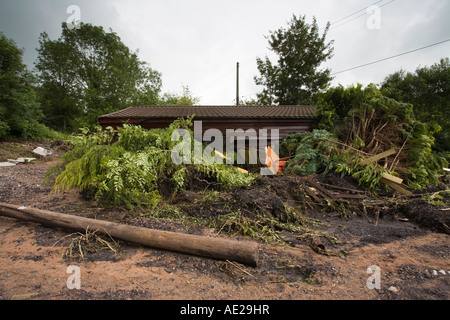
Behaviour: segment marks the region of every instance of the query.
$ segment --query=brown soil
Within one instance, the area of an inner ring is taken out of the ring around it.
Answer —
[[[284,230],[280,231],[288,244],[271,245],[239,235],[228,236],[233,239],[259,242],[261,260],[258,267],[253,268],[228,262],[191,256],[120,242],[120,252],[103,251],[86,254],[84,260],[70,261],[62,257],[74,236],[71,231],[61,230],[7,218],[0,216],[0,299],[67,300],[93,299],[198,300],[379,300],[395,299],[446,300],[450,297],[450,258],[449,211],[444,207],[432,206],[417,196],[405,204],[380,206],[380,210],[368,210],[365,215],[355,211],[344,218],[335,212],[302,209],[302,214],[318,223],[309,226],[314,232],[298,234]],[[52,189],[44,185],[43,179],[48,169],[57,162],[38,160],[38,162],[0,169],[0,202],[37,208],[165,230],[211,236],[215,236],[218,230],[195,223],[183,223],[160,219],[151,219],[122,208],[105,208],[83,198],[77,190],[56,194],[51,193]],[[290,215],[286,217],[283,202],[307,208],[297,191],[299,182],[297,178],[283,177],[269,178],[261,178],[252,188],[242,188],[222,193],[209,205],[200,206],[199,201],[205,195],[191,190],[171,200],[192,216],[211,217],[226,214],[229,208],[242,208],[243,212],[254,213],[264,208],[264,212],[281,221],[289,221]],[[68,265],[79,265],[81,273],[81,289],[68,289],[66,282],[70,275],[66,273]],[[381,271],[381,289],[369,289],[366,284],[369,275],[367,267],[377,265]],[[353,182],[332,175],[325,177],[316,177],[319,182],[357,189]],[[210,186],[207,180],[201,188]]]

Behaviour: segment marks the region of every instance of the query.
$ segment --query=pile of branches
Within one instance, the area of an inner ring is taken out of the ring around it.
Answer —
[[[361,183],[373,189],[377,187],[381,176],[385,173],[401,176],[409,187],[417,190],[426,188],[429,184],[438,184],[442,171],[448,164],[445,158],[434,153],[432,149],[435,141],[434,134],[441,129],[438,125],[431,123],[424,123],[415,119],[412,105],[396,101],[381,94],[376,88],[370,86],[364,89],[360,87],[347,89],[337,88],[328,92],[322,99],[318,106],[319,126],[320,130],[310,133],[290,135],[280,146],[284,156],[293,156],[288,172],[304,175],[334,170],[345,175],[351,175]],[[391,149],[395,149],[397,153],[382,159],[371,165],[361,168],[358,164],[364,159],[384,152]]]
[[[178,142],[172,140],[172,134],[179,129],[185,129],[193,136],[190,130],[192,119],[180,119],[173,122],[169,128],[146,130],[141,127],[126,124],[116,130],[110,127],[103,131],[99,126],[92,131],[84,129],[82,133],[71,138],[70,142],[72,149],[63,155],[61,164],[51,168],[47,174],[47,184],[54,184],[54,192],[64,191],[70,188],[79,188],[86,197],[95,199],[103,203],[114,205],[124,205],[131,209],[135,206],[144,206],[155,208],[162,200],[161,190],[169,188],[172,195],[182,192],[191,187],[189,183],[189,174],[193,171],[197,172],[208,179],[213,183],[225,189],[243,185],[250,185],[256,177],[252,174],[243,174],[235,167],[224,164],[211,163],[187,164],[176,164],[171,159],[171,154]],[[197,143],[193,138],[193,143]]]

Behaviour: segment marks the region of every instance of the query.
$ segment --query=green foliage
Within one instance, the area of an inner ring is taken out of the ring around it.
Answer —
[[[433,122],[421,122],[416,119],[413,106],[408,103],[399,102],[382,94],[374,85],[370,85],[365,88],[359,85],[344,89],[342,86],[331,89],[321,95],[317,113],[319,120],[319,128],[328,130],[334,133],[343,144],[367,154],[376,155],[394,146],[400,153],[396,158],[395,163],[391,163],[390,168],[398,167],[403,168],[404,176],[407,184],[414,189],[421,189],[428,185],[437,183],[437,179],[443,167],[447,165],[447,161],[442,157],[433,153],[433,148],[435,141],[435,135],[441,128]],[[368,167],[362,172],[358,173],[353,170],[353,165],[346,169],[344,160],[338,167],[338,171],[355,174],[359,181],[366,184],[370,181],[376,182],[382,173],[373,171]],[[370,182],[369,186],[375,185]]]
[[[175,193],[185,191],[187,186],[187,180],[186,171],[187,171],[185,167],[182,167],[174,173],[171,180],[175,185]]]
[[[100,182],[96,196],[98,198],[103,197],[104,200],[114,205],[120,205],[124,204],[131,208],[135,204],[155,207],[161,198],[157,190],[157,184],[160,167],[158,164],[163,156],[157,149],[153,153],[141,152],[132,153],[128,152],[123,153],[119,151],[117,156],[103,158],[101,165],[101,171],[104,173],[98,176],[96,180]]]
[[[58,191],[63,188],[67,189],[71,187],[76,187],[86,191],[91,191],[97,182],[97,176],[101,174],[101,169],[100,165],[103,158],[109,151],[107,146],[101,145],[95,145],[88,149],[86,153],[82,155],[80,159],[75,160],[67,164],[63,173],[56,178],[55,185],[55,191]]]
[[[407,182],[409,186],[415,189],[421,189],[430,184],[438,184],[438,176],[442,171],[443,168],[448,166],[448,163],[446,159],[433,152],[432,149],[435,141],[434,134],[440,130],[439,126],[433,123],[428,124],[416,121],[415,126],[410,138],[409,150],[407,155],[407,159],[410,164],[407,169]]]
[[[301,141],[303,136],[303,134],[298,132],[293,132],[283,138],[280,142],[279,149],[281,158],[285,158],[293,156],[296,152]]]
[[[414,106],[414,113],[418,121],[426,123],[434,122],[443,129],[435,134],[436,141],[433,147],[435,151],[445,154],[450,161],[450,101],[449,97],[450,87],[450,62],[449,58],[445,58],[429,67],[420,67],[414,72],[406,72],[401,70],[390,75],[385,79],[381,86],[382,94],[400,101],[410,103]]]
[[[200,164],[195,166],[198,171],[206,174],[206,175],[215,179],[222,185],[226,188],[232,188],[240,186],[250,186],[255,179],[255,175],[251,174],[243,174],[235,167],[223,164]]]
[[[261,217],[257,220],[252,219],[245,216],[238,210],[219,217],[218,222],[220,227],[216,227],[221,231],[218,232],[224,231],[228,233],[235,234],[239,234],[249,236],[253,238],[259,239],[266,243],[281,242],[281,238],[275,228],[278,223],[274,219],[270,219],[265,217]]]
[[[22,60],[23,51],[18,48],[14,42],[0,32],[0,140],[9,139],[41,139],[48,140],[59,137],[57,133],[51,130],[41,123],[43,116],[41,108],[36,98],[34,87],[36,80],[28,70]]]
[[[168,93],[166,93],[162,96],[160,104],[164,105],[183,106],[191,106],[196,105],[200,102],[200,98],[196,97],[194,97],[188,86],[183,86],[182,91],[180,94]]]
[[[450,198],[450,190],[444,190],[436,192],[435,192],[431,194],[424,194],[423,199],[429,203],[434,206],[437,206],[448,207]]]
[[[49,176],[59,172],[54,184],[54,190],[58,191],[74,187],[81,189],[86,195],[112,205],[125,205],[130,208],[136,205],[156,207],[162,198],[159,192],[160,182],[167,178],[174,184],[174,193],[182,192],[188,187],[187,166],[183,165],[175,165],[171,160],[171,152],[176,142],[172,141],[171,136],[174,131],[181,128],[188,130],[192,119],[181,119],[174,121],[168,129],[143,130],[140,126],[125,125],[117,130],[110,128],[103,130],[98,127],[93,130],[84,129],[82,133],[71,137],[73,148],[62,157],[62,164],[49,172]],[[207,175],[225,188],[231,188],[242,185],[250,185],[254,180],[256,176],[243,174],[232,166],[216,164],[196,164],[194,168]],[[112,140],[116,135],[117,141]]]
[[[287,150],[282,152],[290,152],[295,144],[296,141],[298,141],[294,157],[289,163],[286,169],[286,173],[292,173],[297,175],[304,176],[315,174],[319,172],[328,172],[332,167],[332,158],[337,154],[337,141],[334,135],[324,130],[315,130],[312,132],[308,132],[301,134],[294,133],[290,135],[285,139],[281,143],[282,148]]]
[[[258,94],[259,103],[268,105],[277,104],[297,105],[298,104],[311,104],[315,103],[316,97],[319,92],[327,87],[331,80],[329,68],[324,70],[319,69],[320,65],[331,57],[333,51],[332,42],[326,43],[326,38],[329,28],[329,23],[326,27],[322,35],[319,32],[319,28],[314,17],[312,24],[308,24],[304,16],[298,18],[294,15],[292,19],[288,24],[288,28],[281,28],[273,32],[268,36],[270,49],[278,55],[278,59],[277,64],[273,64],[267,56],[264,60],[258,57],[257,62],[258,70],[261,76],[255,78],[256,85],[261,85],[265,87],[262,93]]]
[[[359,185],[364,186],[369,189],[374,190],[379,186],[380,180],[384,173],[389,173],[394,174],[376,164],[370,164],[363,167],[360,167],[359,170],[349,170],[349,174],[358,181]]]
[[[52,41],[46,32],[42,33],[39,40],[38,57],[36,65],[41,84],[38,93],[48,125],[54,128],[71,130],[84,126],[91,126],[95,124],[97,116],[124,108],[134,104],[154,104],[158,102],[161,85],[161,75],[139,60],[137,54],[132,52],[128,48],[114,32],[107,32],[101,27],[82,23],[81,28],[71,30],[63,22],[61,38]]]
[[[375,164],[371,164],[366,166],[359,166],[362,159],[361,153],[354,149],[343,150],[340,146],[337,137],[331,133],[325,130],[315,130],[303,134],[293,133],[284,138],[280,144],[282,152],[290,152],[296,145],[296,150],[285,171],[290,174],[302,176],[307,176],[317,174],[326,174],[333,171],[342,175],[340,176],[352,176],[361,185],[371,190],[375,190],[378,186],[383,173],[390,173],[389,171]]]
[[[319,95],[318,100],[317,116],[319,117],[318,127],[321,129],[325,129],[329,130],[333,128],[336,134],[340,135],[342,129],[347,127],[343,122],[349,113],[349,111],[355,108],[359,108],[365,101],[376,95],[376,89],[372,86],[368,86],[364,89],[360,83],[356,86],[345,88],[341,85],[329,89]]]

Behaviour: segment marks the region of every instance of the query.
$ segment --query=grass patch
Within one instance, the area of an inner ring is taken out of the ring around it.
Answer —
[[[22,157],[34,158],[37,156],[32,152],[33,148],[25,144],[17,142],[0,142],[0,161],[3,162],[8,160],[9,159],[16,159]]]

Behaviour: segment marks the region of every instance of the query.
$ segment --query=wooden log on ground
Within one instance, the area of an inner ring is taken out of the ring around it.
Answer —
[[[242,241],[236,241],[225,239],[177,233],[132,226],[100,220],[93,219],[70,215],[32,208],[18,207],[15,205],[0,203],[0,216],[4,216],[8,217],[60,228],[84,232],[88,228],[108,235],[114,238],[159,249],[167,250],[181,253],[221,260],[229,260],[251,266],[256,267],[258,263],[258,244],[252,242]]]

